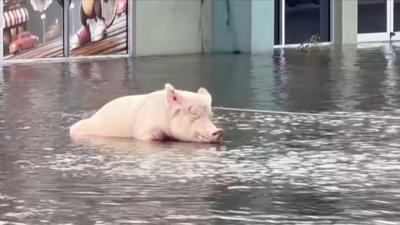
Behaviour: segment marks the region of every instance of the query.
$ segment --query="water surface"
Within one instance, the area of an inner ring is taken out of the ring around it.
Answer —
[[[327,48],[305,53],[293,49],[277,50],[271,55],[250,56],[246,55],[220,55],[159,57],[83,62],[13,65],[3,67],[0,78],[0,224],[280,224],[396,224],[400,219],[400,175],[399,65],[397,61],[398,47],[388,45]],[[121,95],[136,94],[162,88],[165,82],[170,82],[179,88],[194,90],[205,85],[213,95],[214,106],[256,109],[294,113],[251,112],[215,109],[215,122],[224,128],[227,134],[225,142],[219,145],[188,143],[151,143],[125,139],[93,138],[86,140],[71,140],[68,135],[68,127],[78,120],[89,115],[108,101]]]

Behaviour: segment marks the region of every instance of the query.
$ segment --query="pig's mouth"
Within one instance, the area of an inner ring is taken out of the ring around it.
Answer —
[[[216,143],[221,142],[222,138],[220,139],[212,140],[214,139],[207,138],[207,137],[203,135],[198,132],[196,132],[196,136],[201,142]]]
[[[210,142],[210,140],[209,140],[205,137],[199,134],[198,137],[201,141],[208,142]]]
[[[196,139],[197,137],[200,141],[205,142],[211,142],[209,139],[201,134],[199,133],[201,132],[196,131],[195,133]]]

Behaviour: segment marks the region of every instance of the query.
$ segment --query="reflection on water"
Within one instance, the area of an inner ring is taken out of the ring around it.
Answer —
[[[301,53],[294,50],[276,51],[270,56],[227,55],[143,58],[135,61],[127,60],[8,66],[3,68],[0,78],[0,223],[43,224],[319,224],[396,224],[400,218],[400,176],[400,140],[399,99],[398,47],[382,45],[367,48],[351,46],[340,49],[330,48],[311,53]],[[126,139],[94,138],[71,140],[68,135],[68,127],[81,118],[89,115],[106,102],[118,96],[145,92],[160,88],[166,82],[172,82],[176,87],[194,90],[205,85],[214,95],[214,105],[221,106],[299,112],[321,112],[321,114],[262,113],[215,109],[215,121],[226,130],[226,141],[219,145],[192,143],[152,143]]]

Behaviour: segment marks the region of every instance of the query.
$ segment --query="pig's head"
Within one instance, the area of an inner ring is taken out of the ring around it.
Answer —
[[[173,137],[179,140],[185,141],[206,142],[216,143],[217,142],[221,142],[223,138],[223,131],[215,126],[211,120],[212,114],[211,107],[212,97],[206,89],[201,87],[197,92],[198,93],[175,89],[171,84],[167,83],[165,86],[165,93],[166,103],[170,117],[170,132]]]

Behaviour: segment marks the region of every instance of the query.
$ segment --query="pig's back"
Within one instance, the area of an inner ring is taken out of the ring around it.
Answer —
[[[133,95],[131,96],[125,96],[117,98],[109,102],[99,109],[96,113],[102,113],[121,114],[132,114],[132,112],[136,112],[140,107],[143,103],[146,96],[147,95]]]
[[[134,96],[126,96],[115,99],[111,101],[106,104],[101,108],[89,119],[93,130],[91,131],[92,135],[104,136],[125,137],[133,137],[133,127],[135,122],[135,118],[138,111],[144,102],[146,95],[136,95]]]

